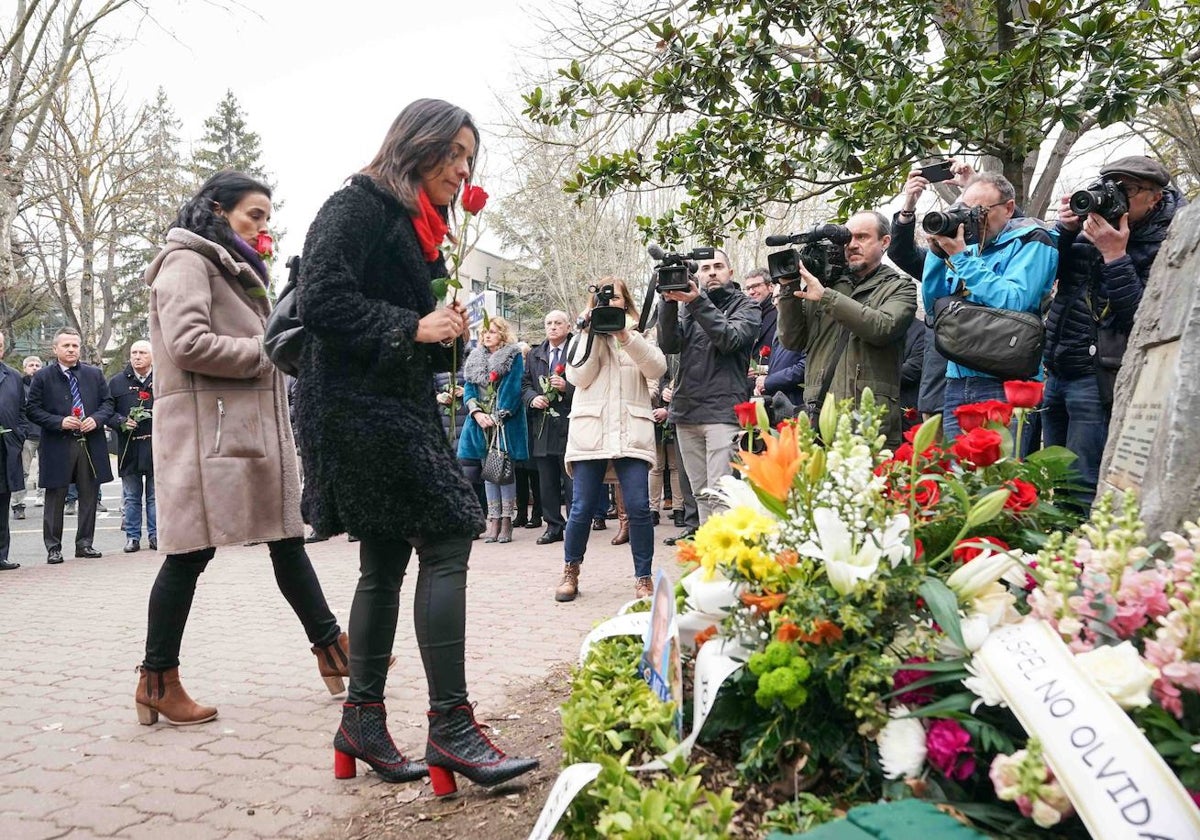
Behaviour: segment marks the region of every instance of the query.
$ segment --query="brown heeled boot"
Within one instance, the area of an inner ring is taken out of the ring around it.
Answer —
[[[162,671],[152,671],[139,666],[140,675],[135,700],[139,723],[143,725],[151,725],[157,722],[160,715],[168,723],[175,726],[193,725],[207,722],[217,718],[218,712],[217,708],[198,705],[192,700],[181,684],[177,667]]]
[[[618,515],[619,526],[617,534],[611,540],[611,545],[623,545],[629,542],[628,516],[620,487],[617,484],[614,488],[615,503]]]
[[[349,662],[350,656],[348,634],[342,631],[334,642],[324,646],[312,646],[311,651],[318,659],[319,673],[331,695],[339,694],[346,690],[344,680],[350,677]],[[394,655],[389,658],[388,670],[394,666],[396,659]]]

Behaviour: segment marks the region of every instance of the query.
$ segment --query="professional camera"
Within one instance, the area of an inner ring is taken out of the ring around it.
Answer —
[[[687,292],[690,287],[690,279],[698,270],[698,261],[714,259],[716,249],[712,247],[696,248],[685,254],[665,252],[657,245],[650,245],[647,250],[650,256],[658,262],[654,272],[655,290],[660,293],[672,291]]]
[[[589,315],[580,317],[577,323],[577,329],[590,328],[592,333],[601,334],[610,334],[618,332],[626,328],[626,309],[611,305],[615,292],[613,284],[608,284],[601,286],[593,285],[588,287],[588,291],[595,295],[596,303]]]
[[[1114,225],[1118,223],[1121,216],[1128,212],[1128,199],[1122,184],[1114,180],[1105,179],[1093,183],[1085,189],[1074,192],[1070,198],[1069,205],[1072,212],[1081,217],[1094,213],[1098,214]]]
[[[922,217],[922,228],[927,234],[951,237],[955,236],[960,226],[964,228],[964,240],[967,245],[978,243],[980,228],[986,216],[986,208],[981,206],[969,207],[957,202],[945,211],[930,211]]]
[[[803,233],[786,235],[774,235],[766,237],[765,244],[769,246],[792,244],[804,245],[800,250],[790,248],[768,254],[768,269],[771,281],[787,283],[799,278],[801,265],[823,283],[828,283],[837,276],[846,265],[844,246],[851,241],[852,236],[848,228],[842,225],[826,223],[817,225],[811,230]]]

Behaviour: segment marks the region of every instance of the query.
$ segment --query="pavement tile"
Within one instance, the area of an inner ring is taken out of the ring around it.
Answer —
[[[145,814],[132,807],[125,805],[103,805],[80,801],[54,813],[50,818],[64,829],[72,828],[90,833],[97,837],[108,837],[120,830],[141,823],[145,818]]]

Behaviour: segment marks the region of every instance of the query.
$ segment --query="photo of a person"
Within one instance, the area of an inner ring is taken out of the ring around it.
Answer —
[[[652,603],[650,624],[646,632],[644,649],[639,668],[639,674],[662,700],[676,702],[676,726],[678,734],[682,733],[682,672],[675,615],[674,587],[660,569],[656,580]]]

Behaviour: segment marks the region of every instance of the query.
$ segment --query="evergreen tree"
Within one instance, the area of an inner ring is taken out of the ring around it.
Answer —
[[[240,171],[262,180],[269,185],[273,186],[261,161],[261,140],[260,135],[248,129],[244,113],[232,90],[228,90],[223,100],[218,104],[216,112],[204,122],[204,134],[197,149],[193,152],[192,170],[198,180],[202,181],[218,171],[229,169]]]

